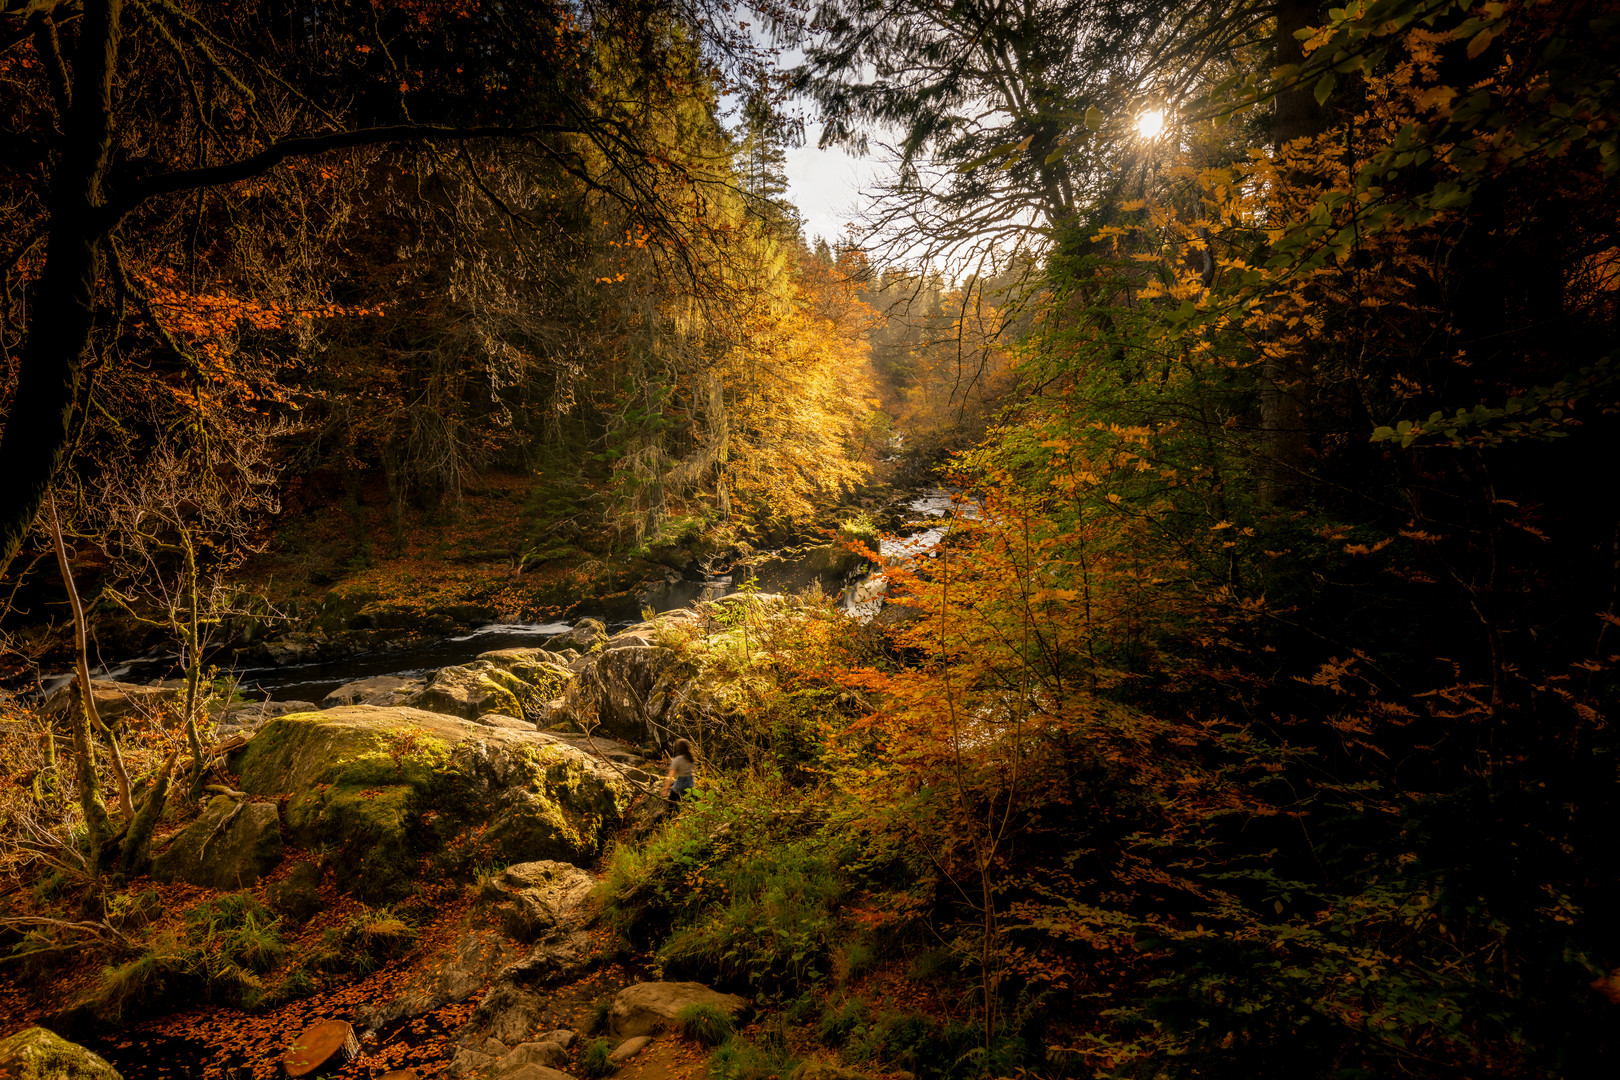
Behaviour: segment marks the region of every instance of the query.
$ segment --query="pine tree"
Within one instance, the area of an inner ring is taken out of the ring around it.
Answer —
[[[745,99],[742,110],[743,136],[738,158],[738,170],[750,199],[750,212],[771,230],[781,232],[789,239],[798,239],[800,230],[799,210],[788,199],[789,184],[786,172],[787,127],[777,108],[768,82],[762,77]]]

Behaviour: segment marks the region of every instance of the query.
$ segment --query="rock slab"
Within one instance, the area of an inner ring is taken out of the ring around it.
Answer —
[[[375,705],[382,706],[401,705],[413,694],[424,688],[424,680],[387,675],[380,675],[352,682],[339,687],[326,695],[321,702],[322,708],[356,705]]]
[[[654,1041],[652,1036],[646,1035],[641,1035],[626,1039],[617,1046],[608,1056],[608,1060],[616,1064],[629,1059]]]
[[[736,995],[720,993],[695,982],[653,982],[634,984],[621,991],[614,1000],[608,1016],[608,1032],[622,1040],[640,1035],[654,1035],[674,1028],[679,1011],[691,1005],[702,1004],[712,1005],[723,1011],[734,1021],[749,1008],[749,1001]]]

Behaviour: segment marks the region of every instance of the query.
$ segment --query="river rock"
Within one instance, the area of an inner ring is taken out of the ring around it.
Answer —
[[[621,1063],[639,1052],[654,1041],[653,1037],[648,1035],[641,1035],[626,1039],[620,1043],[608,1054],[608,1060],[616,1064]]]
[[[754,574],[760,586],[771,591],[766,596],[795,592],[814,585],[829,595],[837,592],[851,573],[867,560],[840,544],[825,544],[795,550],[791,557],[769,559],[755,567]]]
[[[496,1063],[496,1071],[503,1077],[510,1071],[524,1065],[538,1065],[553,1069],[561,1069],[569,1063],[569,1056],[565,1048],[556,1042],[546,1041],[524,1042],[516,1046]]]
[[[524,712],[524,701],[535,694],[529,684],[505,669],[487,660],[478,660],[471,664],[441,668],[424,689],[410,696],[404,704],[411,707],[476,721],[488,712],[520,717]]]
[[[404,704],[407,698],[424,688],[424,680],[419,678],[407,678],[390,675],[379,675],[345,684],[332,691],[322,699],[321,708],[328,708],[349,705],[372,705],[387,706]]]
[[[284,850],[276,805],[272,802],[252,802],[221,795],[211,800],[200,818],[184,829],[152,862],[152,876],[161,881],[181,881],[225,892],[252,886],[282,858]]]
[[[489,1036],[509,1045],[525,1041],[537,1025],[545,1007],[545,997],[513,982],[498,980],[481,1001],[474,1015],[474,1023],[487,1026]]]
[[[0,1041],[0,1076],[8,1080],[122,1080],[121,1074],[102,1058],[85,1048],[61,1038],[47,1029],[35,1026],[19,1031]]]
[[[275,640],[265,642],[262,646],[263,655],[274,664],[288,666],[312,662],[319,658],[327,641],[326,633],[317,630],[309,633],[295,632],[285,634]]]
[[[459,856],[509,863],[553,859],[575,863],[593,861],[629,803],[631,787],[612,767],[541,732],[485,726],[446,715],[406,707],[346,706],[270,720],[234,759],[243,791],[266,797],[287,797],[286,826],[298,843],[335,847],[332,863],[340,885],[367,900],[394,900],[410,890],[422,858],[433,858],[462,833],[481,831],[470,848],[464,844]]]
[[[601,958],[594,950],[589,935],[581,930],[556,932],[533,946],[525,957],[509,965],[498,974],[497,981],[526,987],[564,982],[580,975]]]
[[[605,734],[637,744],[663,741],[664,709],[649,709],[649,702],[660,679],[676,660],[676,654],[670,649],[654,646],[625,646],[591,656],[564,698],[563,712],[575,723],[587,728],[599,727]]]
[[[103,722],[114,722],[132,713],[152,714],[180,700],[183,691],[174,686],[150,686],[107,680],[91,679],[92,696],[98,715]],[[79,707],[78,683],[76,676],[46,697],[41,706],[41,713],[52,717],[64,715],[68,709]]]
[[[748,1009],[749,1001],[736,995],[720,993],[700,984],[691,982],[650,982],[635,984],[624,989],[615,998],[608,1016],[608,1029],[610,1034],[622,1039],[640,1035],[653,1035],[675,1027],[678,1013],[687,1006],[699,1004],[713,1005],[734,1020]]]
[[[569,929],[581,923],[588,910],[585,905],[596,883],[588,873],[570,864],[547,860],[513,865],[506,869],[498,883],[496,896],[504,927],[509,935],[519,941],[530,942],[559,930]]]
[[[493,1065],[496,1059],[479,1051],[463,1048],[458,1051],[447,1068],[447,1075],[454,1077],[483,1074]]]
[[[605,643],[608,637],[605,625],[599,620],[587,618],[581,620],[570,630],[547,640],[544,646],[547,651],[559,653],[572,648],[582,654],[591,653]]]

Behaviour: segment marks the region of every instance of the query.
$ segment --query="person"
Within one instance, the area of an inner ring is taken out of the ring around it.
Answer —
[[[692,789],[694,763],[690,744],[685,738],[675,740],[671,747],[671,758],[662,793],[665,797],[678,804],[686,792]]]

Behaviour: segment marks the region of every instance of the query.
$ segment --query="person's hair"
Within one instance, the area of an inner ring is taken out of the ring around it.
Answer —
[[[691,746],[687,739],[681,738],[674,741],[671,748],[672,756],[678,756],[691,757]]]

